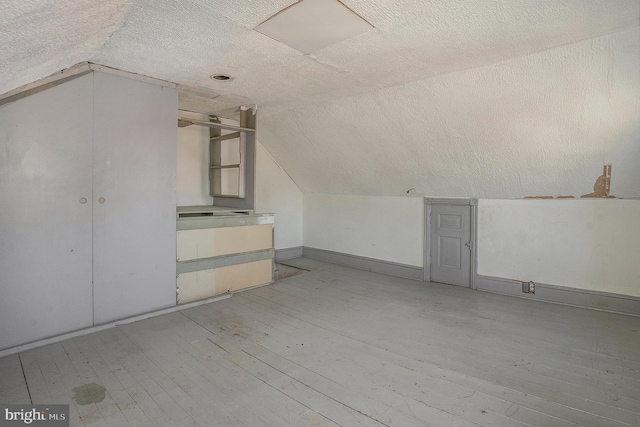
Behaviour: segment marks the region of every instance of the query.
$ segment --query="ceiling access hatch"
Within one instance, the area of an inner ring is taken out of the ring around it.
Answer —
[[[323,48],[353,37],[373,28],[373,26],[337,0],[302,0],[283,10],[256,27],[255,30],[306,54],[308,54]]]

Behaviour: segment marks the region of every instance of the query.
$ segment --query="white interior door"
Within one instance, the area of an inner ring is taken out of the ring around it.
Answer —
[[[92,299],[92,75],[86,75],[52,88],[0,106],[0,349],[6,348],[91,326],[93,322]]]
[[[100,324],[176,304],[176,195],[175,188],[177,123],[177,93],[175,89],[104,73],[96,72],[94,76],[94,259],[94,322]]]
[[[430,281],[470,287],[471,255],[471,207],[467,205],[434,205],[431,208],[430,242],[431,262]]]

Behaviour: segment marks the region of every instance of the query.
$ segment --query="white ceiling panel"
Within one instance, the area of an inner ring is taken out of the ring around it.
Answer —
[[[351,38],[373,28],[370,24],[357,15],[337,0],[302,0],[272,17],[255,28],[258,32],[307,54]]]

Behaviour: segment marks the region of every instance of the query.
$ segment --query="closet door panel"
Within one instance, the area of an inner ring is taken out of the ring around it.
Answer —
[[[175,89],[95,71],[94,142],[94,321],[98,324],[174,305],[176,301],[176,202],[175,189],[177,122],[177,93]]]
[[[89,74],[0,106],[0,349],[7,348],[91,326],[93,321],[92,300],[92,76]]]

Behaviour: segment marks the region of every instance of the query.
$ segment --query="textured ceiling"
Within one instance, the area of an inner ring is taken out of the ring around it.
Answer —
[[[637,27],[472,69],[463,70],[407,84],[311,105],[274,115],[260,122],[259,140],[305,192],[337,194],[498,198],[519,198],[527,196],[580,196],[593,192],[593,186],[605,163],[612,164],[611,194],[619,197],[640,198],[640,41],[640,29]]]
[[[638,23],[639,0],[566,0],[546,1],[516,0],[503,1],[467,0],[343,0],[345,4],[375,27],[358,36],[306,55],[253,30],[259,24],[295,1],[291,0],[187,0],[181,1],[159,0],[43,0],[37,1],[5,0],[0,3],[0,94],[82,61],[89,61],[178,83],[181,89],[181,106],[188,109],[232,115],[239,104],[258,104],[263,117],[289,109],[414,81],[460,69],[475,67],[616,31]],[[212,73],[229,73],[235,80],[222,83],[209,79]]]
[[[292,4],[294,0],[109,0],[0,0],[0,94],[85,60],[179,84],[181,108],[235,119],[239,105],[258,104],[260,141],[304,191],[343,194],[457,196],[488,198],[517,198],[529,195],[578,195],[590,193],[604,163],[613,163],[611,194],[624,197],[640,197],[640,60],[640,0],[342,0],[344,4],[374,26],[363,33],[306,55],[254,30],[257,25]],[[234,76],[232,81],[218,82],[209,78],[215,72]]]

